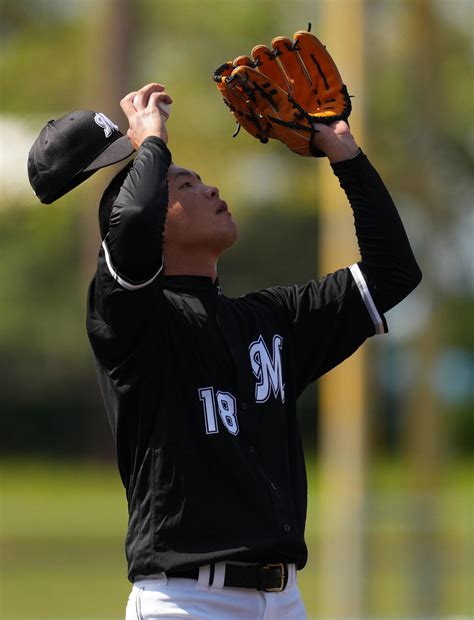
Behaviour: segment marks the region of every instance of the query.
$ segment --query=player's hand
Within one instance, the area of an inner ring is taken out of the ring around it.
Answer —
[[[127,134],[133,145],[137,150],[147,137],[154,136],[160,137],[166,144],[168,141],[168,133],[166,127],[166,122],[169,116],[169,106],[172,102],[171,97],[167,94],[163,85],[155,83],[151,83],[136,91],[129,93],[121,100],[120,105],[128,120],[129,124],[129,128]]]
[[[312,145],[316,148],[324,152],[332,164],[355,157],[360,150],[353,137],[350,131],[349,125],[344,120],[339,120],[329,125],[319,124],[321,123],[314,124],[314,128],[318,131],[313,138]]]

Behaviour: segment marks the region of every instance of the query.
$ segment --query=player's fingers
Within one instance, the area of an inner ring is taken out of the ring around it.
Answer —
[[[149,98],[148,107],[153,108],[151,107],[157,106],[160,102],[169,105],[172,103],[172,98],[165,92],[153,92],[150,96]]]
[[[137,95],[134,99],[134,104],[136,109],[142,109],[148,105],[149,98],[152,93],[159,92],[163,92],[165,88],[164,85],[156,83],[151,83],[144,86],[137,91]]]
[[[138,92],[134,91],[130,93],[129,93],[120,101],[120,105],[123,111],[128,118],[134,111],[135,113],[135,108],[133,104],[133,101]]]
[[[165,89],[164,85],[157,83],[150,83],[138,89],[138,92],[148,93],[149,94],[152,92],[160,92],[165,90]]]
[[[138,91],[133,100],[133,104],[136,110],[142,109],[147,106],[148,100],[148,96],[144,92]]]
[[[320,133],[322,137],[328,135],[335,133],[330,129],[330,126],[321,123],[315,122],[312,125],[314,130],[316,133]]]
[[[155,92],[163,92],[165,89],[164,85],[157,83],[151,83],[144,86],[138,90],[138,93],[143,96],[143,99],[140,98],[140,103],[145,106],[147,106],[150,95]]]

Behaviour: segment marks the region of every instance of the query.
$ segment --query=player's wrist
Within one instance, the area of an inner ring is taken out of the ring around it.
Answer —
[[[325,130],[324,134],[320,133],[316,133],[313,138],[313,146],[321,150],[328,158],[331,164],[354,158],[359,153],[360,149],[352,135],[349,131],[343,134],[332,133]]]
[[[157,131],[149,131],[144,133],[137,137],[135,141],[138,149],[142,145],[144,141],[151,137],[155,137],[160,138],[167,146],[168,140],[168,135],[166,130],[159,130]],[[132,142],[133,144],[133,139]]]
[[[330,163],[333,164],[352,159],[358,156],[361,150],[359,146],[353,140],[353,144],[344,145],[339,148],[334,148],[334,150],[327,151],[326,154],[328,158]]]
[[[311,151],[319,156],[322,153],[327,156],[331,164],[353,158],[358,154],[359,148],[353,136],[350,131],[348,124],[341,120],[329,125],[319,124],[313,124],[314,132],[311,139]]]

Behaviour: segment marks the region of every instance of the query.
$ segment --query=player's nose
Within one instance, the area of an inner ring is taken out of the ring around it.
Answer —
[[[217,187],[211,186],[206,186],[205,190],[205,194],[208,198],[212,198],[219,197],[219,191]]]

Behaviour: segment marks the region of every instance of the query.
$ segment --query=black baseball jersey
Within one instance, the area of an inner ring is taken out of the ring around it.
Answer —
[[[333,167],[352,203],[362,259],[359,263],[302,286],[268,288],[236,298],[227,298],[212,279],[199,276],[165,276],[161,268],[161,241],[168,200],[166,174],[172,157],[160,138],[148,138],[141,147],[112,211],[109,233],[100,250],[97,272],[89,290],[87,329],[95,357],[99,382],[116,442],[119,468],[128,499],[129,523],[126,545],[130,579],[163,571],[183,569],[223,560],[295,563],[300,570],[308,559],[304,538],[307,498],[305,466],[296,413],[296,400],[306,386],[353,353],[367,337],[388,331],[382,313],[406,295],[419,279],[418,269],[393,203],[378,176],[363,154]]]

